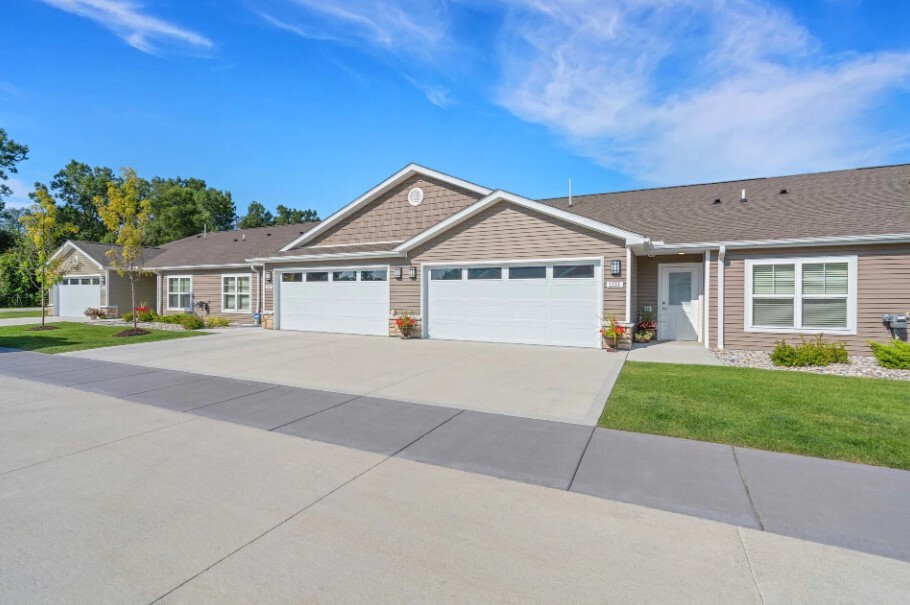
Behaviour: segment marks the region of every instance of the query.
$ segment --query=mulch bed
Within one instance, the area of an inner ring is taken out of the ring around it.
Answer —
[[[46,325],[42,326],[36,326],[32,328],[30,328],[26,331],[42,331],[57,330],[60,328],[59,327],[51,325]]]
[[[115,337],[128,337],[146,335],[151,333],[150,331],[139,328],[134,329],[130,329],[119,332],[113,335]]]

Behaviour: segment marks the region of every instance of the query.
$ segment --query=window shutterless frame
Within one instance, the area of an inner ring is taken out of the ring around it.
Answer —
[[[221,274],[221,308],[224,312],[247,313],[251,312],[252,304],[252,294],[253,274],[249,273],[241,273],[237,274]],[[246,290],[240,288],[241,278],[247,278]],[[245,306],[243,302],[245,299]]]
[[[167,289],[166,306],[167,310],[184,311],[190,308],[192,296],[192,275],[173,275],[167,277]],[[172,305],[172,294],[176,302],[176,306]]]
[[[751,333],[773,333],[855,335],[857,328],[857,301],[858,263],[856,254],[841,256],[815,256],[750,258],[745,260],[745,289],[744,330]],[[793,298],[793,327],[782,327],[756,326],[753,322],[753,308],[754,298],[775,298],[775,295],[754,294],[754,275],[755,267],[769,265],[794,265],[794,291],[792,295],[787,294],[784,298]],[[842,264],[847,263],[847,295],[831,295],[803,294],[803,265],[832,264]],[[843,299],[846,298],[846,328],[803,326],[803,303],[807,300],[830,299]]]

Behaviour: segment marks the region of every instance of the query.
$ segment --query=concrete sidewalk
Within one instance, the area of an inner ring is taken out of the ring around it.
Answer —
[[[80,390],[357,449],[665,510],[855,549],[910,561],[910,512],[904,504],[910,500],[910,472],[693,441],[367,397],[275,385],[69,357],[24,353],[0,354],[0,375],[26,379],[45,385],[69,386]]]
[[[570,603],[904,603],[910,591],[910,566],[904,562],[696,518],[352,449],[28,380],[0,377],[0,559],[1,600],[18,603],[279,603],[298,602],[369,603],[416,602],[449,603],[509,602]]]
[[[722,365],[713,352],[702,343],[691,341],[656,341],[648,343],[634,343],[632,349],[627,355],[627,361],[701,365]]]

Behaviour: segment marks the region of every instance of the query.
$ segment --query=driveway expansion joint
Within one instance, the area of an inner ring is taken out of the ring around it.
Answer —
[[[755,517],[760,529],[765,532],[764,524],[760,514],[751,494],[750,489],[745,479],[737,454],[735,446],[730,446],[734,461],[745,491],[747,497],[753,514]]]

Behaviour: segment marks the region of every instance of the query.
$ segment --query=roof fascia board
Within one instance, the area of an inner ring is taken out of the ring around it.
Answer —
[[[239,263],[215,264],[184,265],[176,266],[146,266],[145,269],[154,271],[165,270],[184,270],[201,269],[238,268],[249,267],[250,262]]]
[[[651,243],[650,249],[657,251],[665,251],[670,252],[678,250],[705,249],[717,249],[723,245],[728,249],[795,247],[807,247],[827,245],[833,245],[905,243],[910,242],[910,233],[899,233],[895,234],[844,236],[832,236],[805,238],[795,238],[752,240],[734,240],[710,242],[678,243],[665,243],[661,241]]]
[[[82,254],[86,258],[92,262],[98,269],[104,270],[105,268],[102,264],[97,261],[90,255],[80,248],[71,240],[66,240],[51,257],[49,260],[53,260],[63,253],[66,248],[70,247]]]
[[[404,257],[404,253],[394,250],[387,251],[361,252],[326,254],[283,256],[267,257],[260,257],[247,259],[247,263],[257,263],[268,262],[273,263],[289,261],[297,262],[311,260],[344,259]]]
[[[597,221],[571,213],[513,194],[500,190],[496,190],[472,205],[411,238],[400,245],[395,250],[401,252],[406,252],[432,239],[489,207],[501,201],[506,201],[573,224],[581,226],[624,240],[627,245],[641,244],[646,241],[643,236]]]
[[[283,252],[291,250],[312,239],[361,207],[366,205],[378,196],[410,177],[417,174],[445,182],[451,185],[466,189],[485,196],[490,193],[490,189],[463,180],[419,165],[411,163],[385,180],[327,218],[279,250]]]

